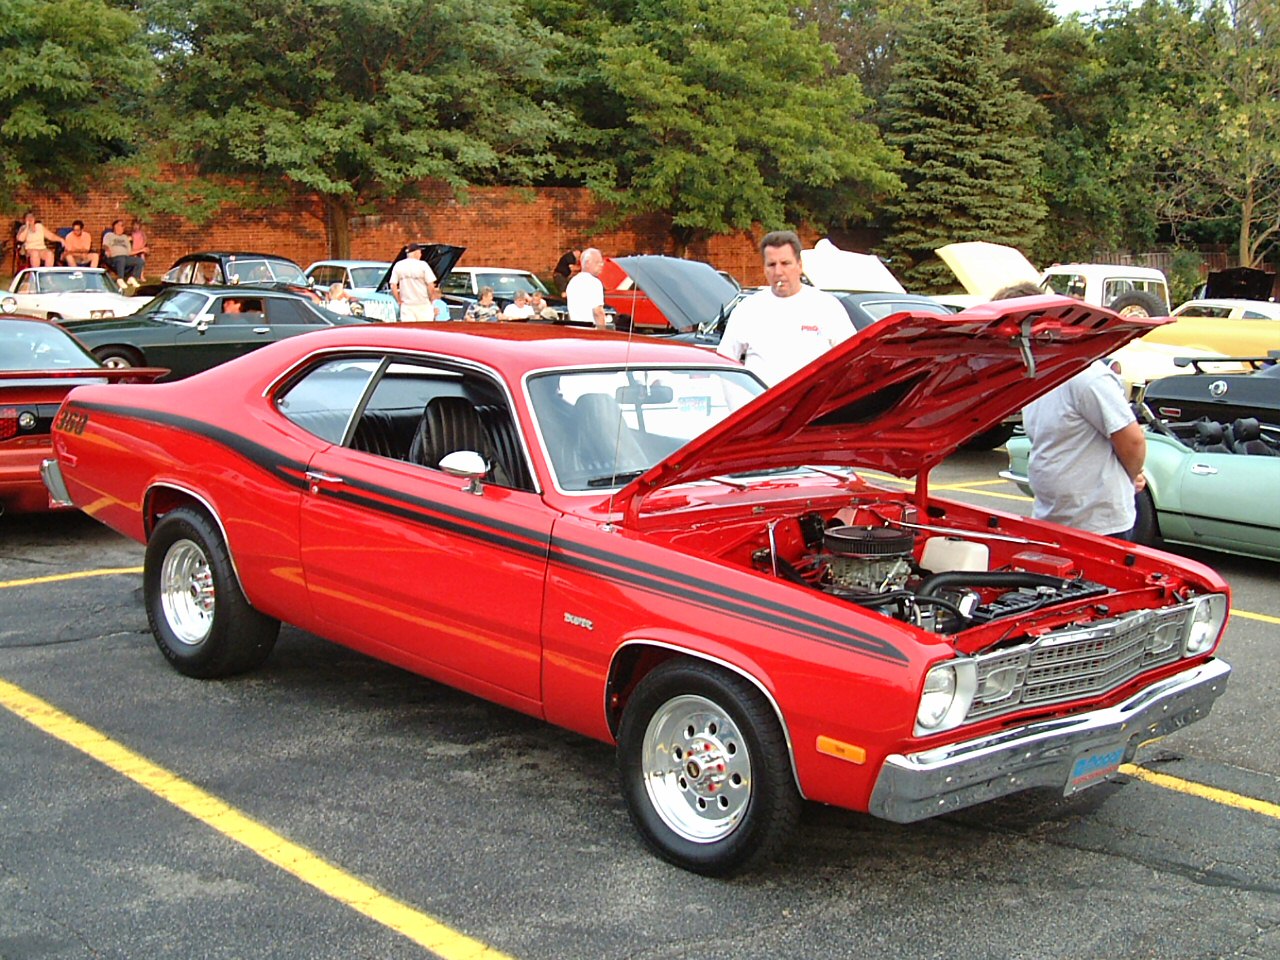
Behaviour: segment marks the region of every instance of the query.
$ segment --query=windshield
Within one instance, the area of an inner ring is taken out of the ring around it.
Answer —
[[[515,272],[476,272],[475,277],[475,289],[478,291],[486,286],[493,288],[496,297],[512,298],[516,291],[539,292],[546,296],[549,292],[539,279],[531,274]]]
[[[187,290],[165,290],[134,314],[135,319],[193,324],[209,299],[206,295]]]
[[[664,459],[762,392],[766,388],[746,371],[733,368],[636,368],[621,370],[596,370],[537,374],[528,379],[530,401],[558,486],[565,491],[590,491],[621,486]]]
[[[7,319],[0,323],[0,370],[13,371],[65,369],[90,369],[99,367],[100,363],[83,349],[70,335],[53,324]]]
[[[307,279],[299,267],[289,261],[270,258],[246,258],[234,257],[226,263],[226,270],[228,281],[234,283],[260,283],[283,282],[307,285]]]
[[[97,271],[89,272],[73,271],[43,272],[38,279],[41,292],[48,293],[88,292],[93,293],[117,293],[115,287],[108,282],[104,273]]]

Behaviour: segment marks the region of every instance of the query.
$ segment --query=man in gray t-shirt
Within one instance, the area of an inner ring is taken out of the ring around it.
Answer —
[[[1146,487],[1142,471],[1146,453],[1146,439],[1129,406],[1120,379],[1102,361],[1096,361],[1085,370],[1023,408],[1024,427],[1032,443],[1028,474],[1035,496],[1033,516],[1100,534],[1129,538],[1136,521],[1135,494]]]

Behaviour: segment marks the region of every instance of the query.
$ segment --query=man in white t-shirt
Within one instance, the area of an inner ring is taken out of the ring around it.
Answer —
[[[767,288],[745,299],[731,313],[717,353],[741,362],[771,388],[855,333],[855,329],[846,311],[835,296],[802,283],[801,246],[797,235],[790,231],[776,231],[766,235],[760,243]]]
[[[585,326],[590,325],[602,330],[607,328],[607,315],[604,308],[604,289],[599,277],[604,267],[603,256],[597,248],[588,248],[582,252],[580,260],[580,271],[571,278],[565,287],[570,324]]]
[[[400,305],[400,318],[401,322],[431,321],[435,319],[435,307],[432,301],[430,285],[436,283],[436,277],[430,266],[422,260],[422,244],[408,244],[404,258],[396,262],[392,270],[390,281],[391,293]]]

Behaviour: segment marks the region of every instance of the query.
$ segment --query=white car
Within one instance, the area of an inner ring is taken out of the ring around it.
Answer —
[[[122,295],[103,269],[75,267],[42,267],[22,269],[14,278],[1,303],[5,312],[26,314],[52,320],[109,318],[132,315],[148,301],[145,297],[130,297]]]
[[[1131,265],[1092,263],[1055,264],[1043,271],[1037,270],[1018,249],[1004,245],[978,241],[948,244],[935,251],[957,277],[967,294],[936,298],[949,305],[963,308],[986,302],[1001,288],[1024,281],[1034,283],[1047,293],[1074,297],[1092,305],[1109,308],[1122,315],[1143,316],[1168,316],[1171,310],[1167,280],[1162,272],[1153,268]]]
[[[1280,320],[1280,303],[1269,301],[1238,299],[1199,299],[1187,301],[1173,311],[1172,316],[1177,317],[1187,316],[1226,319]]]

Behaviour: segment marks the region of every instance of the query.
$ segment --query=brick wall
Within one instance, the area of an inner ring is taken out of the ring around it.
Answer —
[[[453,198],[445,187],[426,187],[421,198],[383,203],[375,214],[358,216],[352,222],[352,258],[387,260],[405,242],[416,240],[453,243],[468,248],[462,263],[520,267],[549,278],[554,263],[567,248],[596,245],[607,255],[673,252],[668,232],[669,218],[656,215],[636,218],[608,231],[595,227],[607,210],[582,188],[472,188],[463,202]],[[183,254],[199,250],[237,250],[277,253],[303,265],[329,257],[323,207],[315,196],[298,192],[283,205],[256,210],[225,206],[217,218],[200,227],[174,216],[157,216],[146,224],[151,252],[147,276],[154,279]],[[28,194],[20,197],[10,219],[18,219],[27,208],[35,209],[47,227],[55,229],[80,218],[95,239],[117,218],[132,218],[127,192],[103,184],[80,194]],[[690,249],[687,255],[733,273],[744,284],[762,283],[756,231],[715,237]],[[802,233],[807,246],[817,238],[811,231]],[[12,222],[6,232],[12,240]]]

